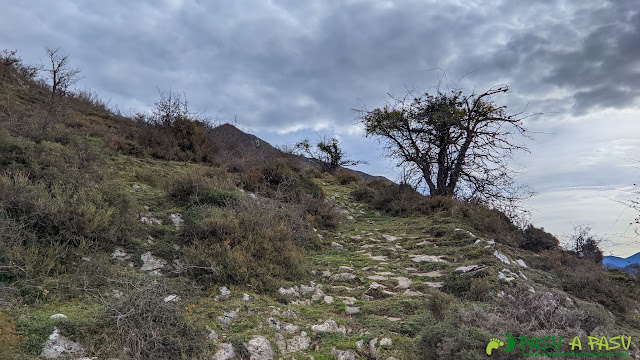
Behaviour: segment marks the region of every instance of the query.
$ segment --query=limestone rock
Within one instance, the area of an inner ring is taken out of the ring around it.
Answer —
[[[234,349],[232,344],[228,343],[221,343],[218,350],[214,355],[213,360],[227,360],[235,358],[236,356]]]
[[[513,277],[508,276],[503,273],[504,272],[499,272],[498,276],[500,280],[504,281],[508,283],[516,279]]]
[[[511,262],[508,258],[508,257],[503,254],[502,254],[496,250],[495,250],[493,254],[494,256],[504,263],[508,265],[512,264],[511,263]]]
[[[392,340],[389,338],[384,338],[380,340],[380,346],[391,346],[392,344]]]
[[[54,327],[53,334],[49,335],[48,339],[43,348],[42,352],[42,356],[48,359],[55,359],[60,357],[65,356],[82,353],[83,349],[79,343],[72,341],[66,337],[60,334],[58,327]]]
[[[331,247],[338,249],[342,249],[345,247],[341,244],[336,242],[332,242],[331,245]]]
[[[222,316],[218,316],[217,319],[224,327],[229,327],[231,324],[233,319],[236,316],[240,309],[238,308],[233,311],[228,312],[224,312]]]
[[[519,259],[515,261],[515,263],[522,267],[526,269],[527,267],[528,269],[528,267],[524,260],[520,259]]]
[[[67,318],[67,316],[61,313],[57,313],[57,314],[52,315],[51,314],[50,319],[62,319]]]
[[[219,290],[220,294],[220,298],[225,299],[231,297],[232,293],[233,292],[226,287],[227,286],[221,286]]]
[[[285,341],[281,341],[279,345],[280,351],[283,353],[292,353],[301,351],[307,349],[311,345],[311,341],[306,332],[303,331],[298,335],[292,338]]]
[[[378,281],[384,281],[388,279],[387,277],[380,275],[371,275],[373,276],[368,276],[367,279]]]
[[[455,269],[455,272],[464,273],[462,274],[470,273],[474,273],[482,270],[486,268],[488,266],[482,265],[471,265],[467,266],[462,266]]]
[[[337,273],[339,274],[334,274],[330,276],[330,279],[333,280],[350,280],[355,279],[356,276],[354,274],[350,273]]]
[[[299,297],[300,295],[300,290],[296,284],[295,286],[288,288],[289,289],[282,287],[277,291],[282,295],[287,296],[292,296]]]
[[[141,255],[141,260],[144,262],[140,270],[143,271],[149,271],[158,270],[164,268],[167,263],[164,259],[158,257],[152,256],[151,252],[147,252]]]
[[[326,333],[340,333],[344,335],[348,332],[344,326],[338,326],[336,322],[333,320],[328,320],[323,323],[324,324],[316,325],[312,325],[311,330],[315,332]]]
[[[406,296],[424,296],[424,294],[418,291],[416,291],[408,289],[401,295]]]
[[[184,223],[184,219],[183,221],[182,216],[180,213],[174,213],[169,215],[176,228],[178,229],[182,227]]]
[[[345,311],[347,315],[352,315],[359,314],[360,312],[360,308],[358,307],[351,307],[347,306]]]
[[[276,329],[276,330],[283,331],[287,333],[292,333],[290,334],[296,333],[299,329],[299,327],[293,324],[284,322],[274,318],[269,318],[268,317],[267,322],[269,326]]]
[[[412,281],[411,279],[404,277],[399,276],[399,277],[396,278],[398,282],[398,285],[394,288],[399,289],[407,289],[411,285]]]
[[[174,294],[172,294],[167,296],[163,299],[164,301],[165,302],[176,302],[181,300],[181,299],[178,295]]]
[[[122,248],[118,247],[112,252],[111,257],[115,259],[120,261],[124,261],[130,259],[131,255],[126,253]]]
[[[325,293],[318,287],[317,286],[314,293],[312,296],[311,300],[313,301],[317,301],[325,297]]]
[[[273,360],[273,350],[269,341],[265,337],[261,336],[255,336],[250,340],[246,346],[250,356],[250,360]]]
[[[336,350],[335,347],[332,351],[332,354],[336,355],[338,360],[354,360],[359,359],[359,355],[357,354],[355,350],[348,350],[344,351],[340,350]]]
[[[416,254],[409,255],[412,261],[417,262],[415,263],[426,262],[448,262],[444,260],[443,261],[443,256],[424,255],[418,254]]]
[[[300,290],[300,294],[304,296],[305,295],[308,293],[316,291],[314,286],[308,286],[301,284],[299,288]]]

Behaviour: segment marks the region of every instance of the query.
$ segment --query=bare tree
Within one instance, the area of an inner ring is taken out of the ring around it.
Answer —
[[[5,50],[0,51],[0,64],[2,67],[2,79],[6,78],[8,71],[16,65],[20,63],[20,59],[17,55],[17,51],[15,50],[11,51],[7,49],[3,49]]]
[[[311,144],[309,139],[303,139],[294,146],[300,154],[305,155],[315,160],[321,167],[323,171],[331,172],[342,166],[353,166],[367,163],[364,161],[347,159],[346,154],[343,149],[341,149],[339,140],[335,138],[328,139],[324,137],[318,141],[315,147]]]
[[[64,96],[69,88],[75,84],[83,78],[80,74],[82,69],[78,67],[74,68],[70,67],[68,55],[59,53],[60,47],[53,49],[46,47],[45,51],[48,58],[49,64],[44,66],[44,70],[49,74],[49,78],[51,82],[51,102],[54,103],[56,96]]]
[[[402,98],[390,97],[394,102],[381,109],[369,110],[358,110],[367,135],[380,138],[390,156],[397,159],[400,166],[410,166],[416,170],[420,181],[425,183],[431,196],[461,197],[468,200],[505,203],[527,195],[524,187],[515,186],[515,182],[507,165],[507,160],[517,150],[529,151],[514,139],[517,134],[526,137],[522,113],[507,115],[505,106],[497,106],[493,100],[494,95],[508,92],[508,86],[497,86],[479,94],[464,95],[459,89],[443,93],[439,89],[435,95],[427,93],[417,97],[411,91]]]

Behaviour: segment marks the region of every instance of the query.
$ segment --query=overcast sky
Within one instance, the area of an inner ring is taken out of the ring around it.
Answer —
[[[44,62],[44,46],[59,47],[70,56],[72,64],[82,67],[84,78],[77,87],[95,91],[124,112],[148,110],[158,96],[156,88],[186,92],[192,109],[203,111],[221,121],[229,121],[275,145],[293,143],[304,136],[339,136],[353,158],[370,161],[358,169],[392,178],[398,176],[391,160],[384,158],[375,140],[365,138],[352,109],[383,107],[389,93],[402,96],[408,87],[427,92],[443,78],[443,68],[451,85],[470,72],[458,85],[467,92],[485,90],[494,85],[509,84],[511,92],[495,100],[513,112],[546,113],[528,120],[527,127],[540,133],[528,144],[532,152],[516,157],[521,170],[520,180],[540,194],[526,203],[533,211],[533,222],[558,235],[572,233],[574,225],[590,225],[596,233],[612,240],[604,244],[606,253],[626,256],[640,251],[640,244],[629,224],[636,214],[617,202],[637,197],[632,186],[640,176],[640,138],[640,4],[637,0],[515,1],[450,0],[424,1],[239,0],[222,2],[189,0],[151,1],[0,1],[0,49],[16,50],[26,63]]]

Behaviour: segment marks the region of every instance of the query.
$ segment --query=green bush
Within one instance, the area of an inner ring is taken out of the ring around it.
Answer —
[[[474,301],[488,301],[494,294],[496,286],[490,279],[488,272],[478,272],[477,274],[473,275],[454,273],[449,274],[444,280],[442,290],[447,293],[463,299]]]
[[[207,287],[213,283],[230,284],[249,284],[258,291],[273,290],[281,280],[296,280],[302,275],[304,268],[304,258],[301,246],[310,243],[314,238],[309,225],[299,208],[288,206],[264,198],[258,202],[250,198],[245,198],[225,208],[195,207],[186,215],[186,225],[182,235],[185,243],[184,254],[189,276]]]
[[[352,183],[356,183],[360,181],[360,178],[354,173],[350,171],[348,171],[342,170],[337,173],[336,176],[337,181],[342,185],[346,185]]]
[[[322,199],[307,195],[303,197],[301,204],[302,208],[315,227],[326,229],[336,229],[339,223],[340,216],[334,205]]]
[[[455,207],[458,203],[456,200],[445,197],[432,197],[422,195],[409,185],[405,184],[397,185],[378,180],[374,180],[357,188],[351,192],[351,196],[357,201],[365,202],[370,205],[373,209],[381,211],[393,216],[403,216],[428,215],[444,211],[449,211]]]
[[[39,182],[35,183],[22,173],[6,173],[0,176],[0,193],[6,194],[0,201],[0,206],[3,210],[0,214],[5,221],[9,219],[18,222],[33,235],[32,240],[44,245],[53,244],[67,244],[78,245],[85,241],[96,241],[101,245],[105,245],[123,242],[130,237],[131,230],[127,225],[132,225],[132,204],[127,195],[110,186],[100,189],[78,189],[60,184],[53,184],[49,186]]]
[[[245,189],[270,198],[286,202],[300,202],[302,198],[306,195],[319,198],[323,198],[324,194],[321,188],[317,185],[297,167],[290,166],[285,159],[276,158],[268,160],[262,167],[255,169],[248,169],[241,174],[241,179],[242,185]]]
[[[539,266],[545,270],[553,272],[563,290],[581,299],[598,303],[614,313],[625,314],[628,310],[633,308],[637,294],[633,292],[635,288],[624,284],[617,284],[602,266],[588,259],[578,257],[576,253],[557,250],[542,252],[541,257],[545,259]]]
[[[522,232],[511,221],[504,213],[498,210],[487,208],[486,206],[470,203],[462,203],[455,207],[453,213],[454,217],[461,219],[464,225],[466,225],[477,230],[482,234],[488,234],[498,242],[512,246],[520,246],[523,240]]]
[[[545,250],[551,250],[556,248],[560,245],[558,239],[551,234],[546,232],[543,228],[537,228],[532,225],[528,225],[525,229],[523,233],[524,237],[523,242],[520,246],[524,249],[538,253]]]
[[[226,173],[212,169],[195,168],[180,174],[175,175],[168,181],[167,190],[168,194],[174,199],[182,203],[203,204],[210,204],[220,206],[224,206],[230,201],[237,197],[237,196],[231,185]]]
[[[104,347],[108,346],[117,349],[128,348],[128,355],[138,359],[198,359],[211,358],[211,344],[205,341],[206,335],[205,329],[194,326],[185,320],[186,311],[181,303],[167,302],[163,300],[167,295],[176,293],[175,289],[170,289],[166,281],[139,277],[123,283],[120,289],[123,295],[117,298],[100,299],[105,307],[104,319],[108,319],[108,324],[101,324],[108,329],[108,344],[100,344]]]
[[[455,320],[452,316],[448,316],[443,321],[439,321],[430,316],[427,316],[423,329],[416,344],[416,348],[413,355],[415,359],[426,360],[481,360],[487,358],[485,350],[490,334],[479,328],[462,324]]]

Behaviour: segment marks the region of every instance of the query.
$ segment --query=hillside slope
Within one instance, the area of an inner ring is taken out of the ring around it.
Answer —
[[[422,196],[410,188],[379,181],[366,184],[353,177],[318,173],[287,158],[277,158],[277,149],[230,126],[215,129],[193,119],[178,119],[168,126],[114,114],[99,102],[73,93],[55,106],[48,102],[47,87],[16,71],[0,82],[0,359],[68,358],[127,359],[488,359],[521,359],[526,352],[569,351],[577,336],[583,343],[579,352],[589,352],[592,344],[605,356],[625,351],[623,358],[639,358],[640,352],[636,344],[639,332],[638,279],[618,270],[610,270],[557,248],[543,231],[534,236],[515,227],[503,213],[476,205]],[[230,145],[244,142],[246,153],[228,150]]]

